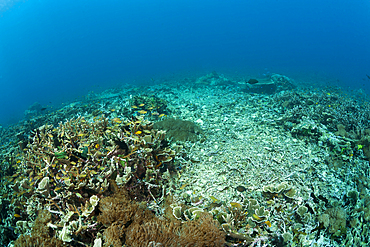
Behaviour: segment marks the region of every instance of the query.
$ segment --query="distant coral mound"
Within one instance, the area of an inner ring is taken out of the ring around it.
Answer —
[[[167,137],[175,141],[190,141],[194,142],[198,140],[199,139],[199,135],[202,133],[202,129],[197,125],[193,122],[179,119],[169,118],[162,121],[157,122],[153,125],[153,129],[166,130],[166,137]]]

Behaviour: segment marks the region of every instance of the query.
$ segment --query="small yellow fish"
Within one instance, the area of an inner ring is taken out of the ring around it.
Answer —
[[[81,194],[77,192],[76,195],[77,197],[82,198],[83,198]]]
[[[135,134],[137,135],[139,135],[143,132],[141,131],[136,131]]]
[[[86,135],[82,133],[81,133],[77,135],[79,136],[77,137],[82,137]]]
[[[143,103],[138,106],[141,107],[145,105],[145,103],[144,105]]]
[[[114,109],[109,110],[113,112],[116,110]]]
[[[53,135],[49,133],[48,132],[48,136],[51,138],[53,138]]]
[[[183,184],[180,188],[181,191],[183,189],[189,184],[185,183],[187,184]]]
[[[113,121],[114,122],[118,123],[122,123],[123,122],[119,119],[121,118],[114,118]]]
[[[21,160],[17,160],[16,164],[17,162],[17,164],[21,163]]]
[[[157,117],[161,117],[160,118],[164,116],[165,116],[165,114],[161,114]]]
[[[97,149],[101,146],[98,144],[96,144],[95,147]]]
[[[76,165],[76,162],[72,161],[71,160],[70,164],[75,165]]]
[[[139,108],[137,106],[133,105],[132,108],[137,109],[135,108]]]
[[[263,222],[267,225],[269,226],[267,227],[271,227],[271,223],[272,222],[268,221]]]
[[[56,164],[55,163],[51,165],[54,169],[56,166]]]
[[[260,221],[261,220],[262,220],[258,215],[254,214],[253,213],[253,218]]]
[[[14,214],[14,217],[18,218],[22,217],[18,214]]]
[[[213,196],[210,196],[210,199],[212,199],[214,203],[219,201],[221,201]]]
[[[144,110],[140,110],[140,111],[137,112],[141,114],[146,114],[148,112]]]
[[[234,202],[230,202],[230,205],[233,207],[240,209],[242,208],[242,205],[240,203]]]
[[[269,204],[273,204],[274,202],[274,200],[269,200],[265,203]]]

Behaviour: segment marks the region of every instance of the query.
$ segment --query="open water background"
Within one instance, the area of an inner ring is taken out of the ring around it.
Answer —
[[[68,0],[58,1],[34,0],[22,1],[0,0],[0,125],[6,125],[15,122],[22,118],[24,111],[35,102],[54,107],[77,99],[90,91],[99,91],[126,83],[144,85],[158,82],[166,78],[173,79],[205,74],[214,71],[230,76],[260,77],[268,73],[280,73],[297,80],[311,80],[370,92],[370,65],[370,1],[360,0],[309,0],[258,0],[254,1],[238,0],[154,0],[114,0]]]

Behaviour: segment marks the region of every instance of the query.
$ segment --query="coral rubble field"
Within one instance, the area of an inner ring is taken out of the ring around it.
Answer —
[[[267,77],[248,80],[230,79],[214,72],[198,78],[169,81],[144,87],[126,85],[97,94],[91,92],[82,99],[52,111],[36,103],[25,112],[25,119],[16,124],[0,129],[0,210],[0,246],[268,246],[369,246],[370,232],[370,106],[368,97],[359,90],[348,94],[338,87],[298,83],[283,75],[273,74]]]

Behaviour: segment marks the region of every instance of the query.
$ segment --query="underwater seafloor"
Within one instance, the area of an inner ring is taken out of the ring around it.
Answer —
[[[0,130],[1,144],[1,165],[0,236],[1,246],[261,246],[369,246],[370,232],[370,171],[369,167],[370,149],[369,98],[359,90],[350,94],[338,87],[314,85],[310,82],[298,83],[283,75],[276,74],[248,83],[223,76],[214,72],[199,78],[185,78],[144,87],[127,85],[97,94],[91,92],[82,99],[54,110],[35,103],[25,113],[25,120]]]

